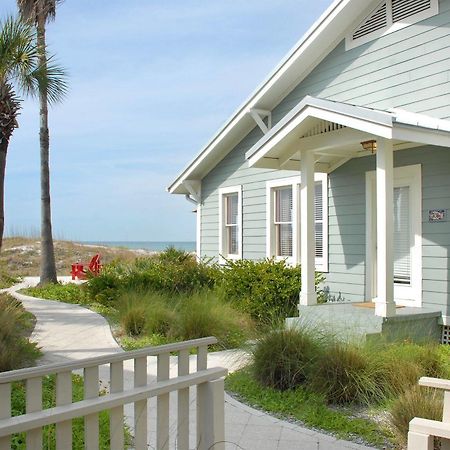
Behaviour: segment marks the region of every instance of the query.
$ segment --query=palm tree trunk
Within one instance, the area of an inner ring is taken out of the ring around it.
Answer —
[[[3,241],[4,227],[4,189],[5,179],[6,159],[8,146],[9,142],[5,137],[0,137],[0,249],[1,251]],[[0,130],[0,135],[2,134]]]
[[[5,221],[4,204],[4,194],[5,176],[7,152],[9,144],[9,142],[14,130],[17,126],[17,117],[20,107],[19,102],[11,85],[7,83],[2,83],[0,86],[0,251],[2,247]]]
[[[50,180],[49,157],[49,138],[48,115],[48,108],[47,87],[41,85],[39,89],[40,113],[40,152],[41,196],[41,257],[40,284],[52,283],[56,283],[57,279],[52,232],[51,213]],[[37,22],[37,42],[40,67],[47,69],[45,34],[45,16],[40,14]]]

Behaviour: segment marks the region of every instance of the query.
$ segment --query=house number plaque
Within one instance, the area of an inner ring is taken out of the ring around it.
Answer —
[[[446,221],[446,215],[447,217],[446,210],[444,209],[435,209],[433,210],[429,210],[429,222],[442,222]]]

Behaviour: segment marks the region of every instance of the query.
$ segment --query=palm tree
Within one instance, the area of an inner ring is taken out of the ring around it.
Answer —
[[[7,152],[11,136],[18,125],[18,117],[21,106],[21,99],[18,94],[37,96],[39,86],[44,86],[49,97],[53,101],[58,100],[64,93],[66,89],[61,68],[52,65],[43,70],[39,63],[35,32],[32,27],[10,17],[0,23],[0,249],[2,242],[4,227],[4,184]]]
[[[55,283],[57,280],[53,241],[51,217],[50,179],[49,162],[49,139],[48,116],[48,105],[49,101],[48,94],[45,84],[41,84],[39,88],[40,116],[40,140],[41,180],[41,259],[40,284],[51,283]],[[46,71],[48,63],[46,48],[46,23],[55,18],[57,4],[61,0],[17,0],[17,2],[22,19],[28,23],[35,25],[37,32],[37,47],[39,62],[40,66]]]

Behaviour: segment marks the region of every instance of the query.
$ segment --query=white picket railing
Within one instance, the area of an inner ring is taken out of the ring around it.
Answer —
[[[189,411],[191,386],[197,386],[196,448],[200,450],[224,450],[224,378],[228,371],[223,368],[207,368],[208,346],[217,342],[216,338],[211,337],[127,352],[123,352],[66,363],[49,365],[7,372],[0,374],[0,450],[11,449],[11,436],[17,433],[26,432],[26,450],[42,450],[42,427],[56,423],[56,450],[72,449],[72,419],[84,416],[84,431],[85,449],[99,449],[99,412],[108,410],[110,419],[110,449],[115,450],[124,449],[124,405],[134,403],[133,449],[143,450],[148,448],[148,400],[156,396],[156,449],[167,450],[175,447],[180,450],[188,450],[190,429]],[[12,382],[25,382],[26,396],[26,414],[11,417],[11,400]],[[42,410],[42,379],[49,375],[56,375],[56,407]],[[177,421],[176,444],[170,446],[169,413],[169,394],[177,390]],[[72,402],[72,372],[82,370],[84,381],[84,400]],[[100,396],[99,379],[99,366],[109,365],[110,388],[108,393]],[[134,360],[134,386],[129,389],[124,388],[124,362],[128,360]],[[148,385],[147,365],[149,356],[157,356],[157,381]],[[178,372],[175,377],[170,378],[170,355],[175,353],[177,357]],[[190,373],[189,357],[190,349],[197,349],[196,371]]]
[[[408,450],[434,450],[434,437],[441,438],[441,450],[450,450],[450,380],[441,379],[426,377],[422,377],[419,381],[420,386],[444,390],[444,404],[442,421],[438,421],[421,418],[417,418],[412,419],[409,426],[408,441]]]

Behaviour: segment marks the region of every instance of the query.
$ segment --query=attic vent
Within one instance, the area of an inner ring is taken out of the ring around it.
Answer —
[[[394,23],[399,22],[410,17],[428,10],[431,8],[431,0],[392,0],[392,17]]]
[[[355,40],[379,30],[384,29],[387,25],[387,4],[388,3],[384,2],[356,29],[352,36],[353,40]]]
[[[439,14],[439,0],[384,0],[346,37],[346,48],[350,49],[368,42],[383,35],[396,31],[400,29]]]
[[[301,138],[317,136],[321,134],[327,133],[341,129],[345,128],[345,126],[335,123],[327,121],[320,121],[318,124],[306,132]]]

